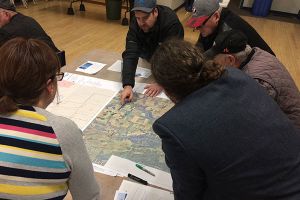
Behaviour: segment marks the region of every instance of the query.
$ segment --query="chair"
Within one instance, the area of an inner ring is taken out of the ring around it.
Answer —
[[[65,51],[63,49],[62,51],[56,52],[57,57],[58,56],[61,66],[62,67],[66,65]]]

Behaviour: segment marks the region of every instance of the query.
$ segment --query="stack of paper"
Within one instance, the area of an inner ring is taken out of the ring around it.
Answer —
[[[137,67],[135,76],[138,77],[146,78],[150,77],[151,73],[151,70],[146,68],[138,67]],[[123,64],[121,60],[118,60],[107,69],[109,70],[117,72],[121,72],[122,70],[122,68]]]
[[[57,100],[52,102],[47,108],[47,110],[57,115],[65,117],[70,119],[74,121],[78,126],[82,130],[84,130],[98,114],[111,100],[115,96],[117,92],[115,91],[100,88],[96,87],[87,86],[69,81],[65,80],[58,82],[58,89]]]
[[[92,163],[94,171],[95,172],[100,173],[111,176],[122,176],[119,174],[117,174],[119,173],[115,171],[104,166],[98,164]]]
[[[146,166],[144,167],[155,174],[155,176],[153,176],[140,169],[136,167],[136,163],[127,159],[112,155],[105,165],[104,166],[111,169],[116,171],[123,176],[127,176],[129,173],[135,176],[147,181],[150,184],[166,189],[171,191],[173,190],[172,185],[172,179],[170,173],[165,172],[151,167]]]

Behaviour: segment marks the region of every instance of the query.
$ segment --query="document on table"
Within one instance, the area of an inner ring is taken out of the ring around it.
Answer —
[[[109,81],[110,80],[101,79],[93,77],[86,76],[72,73],[66,72],[65,73],[64,80],[72,82],[77,84],[89,86],[96,87],[104,89],[107,89],[115,91],[119,91],[123,89],[122,84],[121,82]],[[139,93],[144,94],[146,90],[143,88],[148,84],[144,83],[138,83],[138,81],[135,85],[135,88],[134,86],[133,91]],[[163,91],[156,97],[163,98],[168,99],[168,98]]]
[[[89,74],[95,74],[103,68],[106,64],[90,61],[88,61],[86,62],[77,68],[76,71],[77,71]]]
[[[163,188],[168,190],[173,191],[172,184],[172,179],[170,173],[165,172],[151,167],[145,166],[144,167],[148,170],[155,174],[155,176],[153,176],[140,169],[136,167],[136,163],[127,159],[112,155],[109,159],[104,166],[111,169],[116,171],[123,176],[127,176],[129,173],[146,181],[150,184]]]
[[[57,115],[65,117],[70,119],[74,121],[82,131],[86,128],[97,115],[111,100],[117,93],[116,91],[94,87],[82,85],[70,81],[64,80],[58,82],[58,89],[57,100],[53,101],[47,108],[47,110]]]
[[[111,176],[116,176],[120,175],[120,173],[119,175],[117,171],[116,173],[116,171],[106,167],[98,164],[92,163],[94,171],[95,172],[101,173],[104,174]]]
[[[138,67],[137,67],[135,76],[137,77],[148,78],[151,74],[151,70],[146,68]],[[111,65],[108,69],[109,70],[117,72],[121,72],[123,64],[124,63],[120,60],[117,60],[116,62]]]
[[[116,196],[118,191],[118,194],[120,196],[122,195],[119,194],[127,194],[122,196],[125,196],[126,196],[126,200],[174,200],[174,196],[172,192],[170,192],[155,188],[148,186],[143,185],[125,180],[123,180],[123,181],[119,189],[120,190],[117,190],[116,194]],[[115,195],[115,200],[119,200],[116,197]]]

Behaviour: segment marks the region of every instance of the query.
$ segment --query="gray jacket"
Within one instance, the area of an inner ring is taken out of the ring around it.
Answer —
[[[280,61],[275,57],[269,53],[259,48],[255,47],[254,49],[254,53],[250,59],[242,68],[242,70],[253,78],[257,80],[268,92],[271,97],[277,102],[281,109],[296,126],[296,127],[300,128],[300,94],[298,89],[290,74]]]

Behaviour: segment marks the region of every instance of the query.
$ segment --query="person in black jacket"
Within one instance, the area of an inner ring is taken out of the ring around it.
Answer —
[[[233,29],[239,30],[247,36],[249,45],[254,47],[258,47],[274,55],[276,54],[272,50],[259,34],[256,31],[253,27],[240,17],[232,12],[226,8],[221,8],[219,5],[219,0],[195,0],[193,7],[193,14],[187,23],[188,26],[196,29],[200,31],[200,34],[196,45],[205,51],[205,55],[211,59],[216,53],[211,49],[218,34]]]
[[[122,55],[123,59],[122,77],[123,89],[121,96],[121,101],[122,105],[126,101],[131,101],[133,96],[132,90],[135,83],[135,74],[139,57],[149,61],[156,48],[163,42],[169,38],[174,37],[183,39],[184,35],[184,30],[175,12],[169,8],[165,6],[156,5],[156,0],[136,0],[134,3],[134,8],[131,10],[134,12],[135,16],[131,22],[126,39],[126,48]],[[149,96],[155,96],[163,90],[158,84],[155,83],[147,85],[145,94]]]
[[[8,0],[0,0],[0,29],[2,34],[0,34],[0,42],[2,43],[10,39],[18,37],[38,39],[44,42],[55,52],[56,52],[60,60],[62,66],[65,65],[65,59],[64,52],[62,52],[57,48],[52,40],[49,35],[45,32],[41,26],[37,21],[30,17],[17,12],[15,6]]]
[[[0,28],[0,46],[2,46],[7,40],[11,39],[11,35],[9,34],[4,30]]]
[[[170,170],[173,181],[173,187],[175,200],[300,200],[300,132],[280,109],[276,103],[255,80],[236,68],[224,68],[211,60],[205,61],[200,49],[184,41],[168,41],[160,46],[152,57],[151,65],[154,78],[163,88],[165,92],[176,105],[153,123],[153,129],[161,139],[166,162]]]

